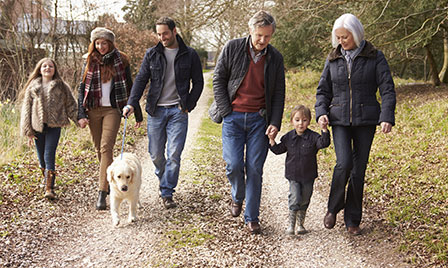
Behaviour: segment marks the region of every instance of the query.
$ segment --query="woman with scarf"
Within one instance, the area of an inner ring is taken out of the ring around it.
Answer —
[[[89,124],[90,131],[97,153],[100,163],[99,190],[99,194],[96,206],[97,210],[106,210],[106,197],[109,191],[106,173],[107,167],[113,162],[113,150],[120,125],[122,110],[126,104],[132,87],[132,81],[128,57],[117,49],[114,44],[115,34],[111,31],[102,27],[97,27],[91,32],[90,43],[79,89],[78,106],[78,123],[82,129]],[[135,127],[139,127],[143,119],[141,109],[138,105],[136,112],[136,123]]]
[[[382,133],[389,133],[395,122],[395,114],[396,99],[394,84],[388,64],[383,53],[375,48],[372,44],[364,39],[364,29],[359,20],[353,14],[344,14],[335,21],[332,32],[332,41],[334,49],[328,56],[317,88],[315,109],[318,122],[323,123],[328,123],[332,126],[333,138],[336,155],[336,164],[334,169],[327,210],[324,220],[324,226],[329,229],[335,226],[337,213],[344,208],[344,220],[348,233],[352,235],[357,235],[361,234],[360,224],[362,215],[362,207],[364,179],[371,146],[375,134],[376,126],[380,125]],[[378,88],[381,98],[381,106],[377,98]]]

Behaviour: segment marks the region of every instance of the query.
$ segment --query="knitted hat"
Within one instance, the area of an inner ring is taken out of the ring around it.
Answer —
[[[114,43],[115,36],[113,32],[103,27],[97,27],[91,32],[91,36],[90,38],[91,42],[94,42],[95,40],[100,38],[108,40]]]

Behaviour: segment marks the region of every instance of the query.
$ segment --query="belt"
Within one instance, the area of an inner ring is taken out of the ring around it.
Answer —
[[[178,104],[175,104],[171,105],[162,105],[157,107],[169,109],[170,108],[176,108],[180,105]]]

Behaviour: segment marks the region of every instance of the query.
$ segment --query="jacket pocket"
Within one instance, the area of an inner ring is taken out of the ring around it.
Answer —
[[[217,109],[216,101],[213,101],[213,102],[209,109],[209,115],[212,121],[219,124],[220,123],[221,123],[223,119],[219,112],[218,107]]]
[[[161,80],[162,76],[162,68],[160,66],[154,65],[150,65],[151,79],[152,80]]]
[[[372,122],[377,123],[379,119],[380,112],[380,108],[378,104],[361,104],[361,119],[363,123],[368,123]]]
[[[329,108],[329,118],[330,124],[335,122],[339,122],[342,121],[343,106],[340,104],[331,104]]]

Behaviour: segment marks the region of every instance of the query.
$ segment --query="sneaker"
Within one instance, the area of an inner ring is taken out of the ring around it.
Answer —
[[[162,197],[163,204],[166,209],[174,208],[177,207],[177,204],[174,202],[172,197]]]

